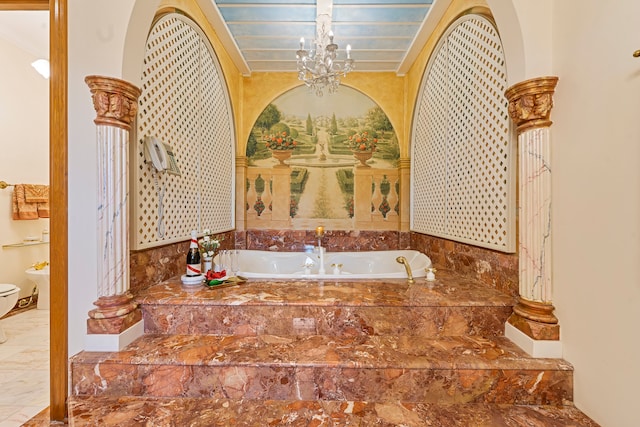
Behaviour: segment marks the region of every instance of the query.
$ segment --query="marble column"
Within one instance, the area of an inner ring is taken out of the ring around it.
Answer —
[[[552,122],[549,118],[553,103],[553,95],[558,77],[541,77],[521,82],[509,88],[505,94],[509,102],[509,113],[517,128],[518,137],[519,191],[518,195],[519,225],[519,299],[508,322],[513,326],[534,340],[559,340],[559,326],[552,302],[551,211],[550,127]]]
[[[96,308],[90,311],[86,331],[90,334],[119,334],[141,320],[141,313],[129,292],[129,215],[128,211],[129,173],[128,167],[129,136],[137,111],[137,103],[141,90],[125,81],[109,77],[95,76],[88,76],[84,79],[91,91],[93,104],[97,114],[94,121],[97,126],[97,151],[98,197],[97,204],[98,226],[98,275]]]

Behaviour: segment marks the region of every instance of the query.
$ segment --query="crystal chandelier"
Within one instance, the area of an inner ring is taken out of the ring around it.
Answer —
[[[298,79],[302,81],[315,92],[317,96],[322,96],[325,87],[327,87],[329,93],[334,93],[337,89],[340,83],[340,77],[345,75],[354,69],[354,61],[351,57],[351,46],[347,44],[346,51],[346,59],[343,61],[337,60],[338,45],[334,43],[334,36],[332,31],[326,31],[327,27],[330,28],[330,16],[323,14],[318,16],[316,22],[317,26],[316,39],[311,42],[309,52],[305,48],[305,42],[304,38],[300,38],[300,48],[296,53],[297,61]]]

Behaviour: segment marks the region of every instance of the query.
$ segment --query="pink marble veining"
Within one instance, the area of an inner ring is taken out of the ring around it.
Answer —
[[[445,269],[438,269],[436,282],[421,280],[411,286],[404,280],[251,280],[235,286],[213,289],[200,285],[185,287],[174,277],[140,292],[137,299],[144,314],[147,333],[120,352],[82,352],[71,358],[71,383],[73,394],[69,401],[70,425],[133,426],[139,425],[246,426],[370,426],[554,426],[598,427],[573,405],[573,367],[561,359],[532,359],[502,335],[502,327],[514,303],[514,298],[472,277]]]
[[[445,268],[452,270],[461,275],[476,279],[491,288],[496,289],[506,294],[514,296],[519,295],[518,286],[519,280],[518,261],[518,255],[505,253],[469,245],[419,233],[411,232],[411,248],[423,252],[431,259],[434,266],[439,269]]]
[[[396,334],[431,336],[462,335],[480,335],[489,336],[502,335],[505,321],[511,313],[514,299],[449,271],[438,271],[438,280],[429,283],[422,279],[411,285],[401,279],[391,279],[372,283],[365,280],[316,281],[312,280],[280,281],[251,280],[241,285],[219,289],[211,289],[203,286],[185,287],[174,279],[148,289],[139,295],[138,300],[142,307],[146,331],[156,333],[208,333],[226,335],[254,335],[263,334],[286,335],[373,335]]]
[[[96,426],[181,426],[202,427],[254,427],[277,426],[308,427],[378,426],[383,427],[403,426],[410,427],[447,427],[460,426],[487,427],[510,426],[553,427],[599,427],[573,406],[548,406],[530,405],[526,406],[483,404],[445,404],[398,402],[326,401],[255,401],[249,400],[170,398],[166,399],[129,397],[93,397],[71,397],[68,411],[76,427]]]
[[[527,404],[562,404],[572,397],[572,367],[562,360],[530,358],[502,336],[491,339],[459,337],[428,338],[400,336],[340,337],[317,336],[299,337],[260,336],[250,337],[199,335],[145,335],[118,353],[96,353],[84,352],[73,358],[72,382],[75,395],[97,394],[116,395],[121,394],[166,397],[224,397],[254,399],[403,401],[443,403],[477,402]]]
[[[321,244],[329,251],[389,250],[402,249],[410,249],[406,246],[400,248],[400,233],[396,231],[364,230],[326,230]],[[303,251],[306,245],[318,245],[314,230],[252,230],[246,230],[246,249],[285,251]]]
[[[186,256],[190,242],[186,241],[138,251],[132,251],[130,254],[130,291],[133,295],[137,295],[141,291],[151,286],[175,276],[183,274]],[[221,245],[221,249],[230,249],[235,247],[235,232],[227,232],[216,236],[222,238]]]
[[[507,254],[418,233],[412,232],[365,230],[361,231],[327,230],[322,242],[328,251],[348,251],[413,249],[421,251],[430,257],[435,267],[454,270],[461,275],[476,279],[490,287],[513,296],[518,296],[518,254]],[[132,252],[130,258],[131,282],[131,291],[135,296],[142,290],[168,279],[181,273],[188,246],[183,242],[145,250]],[[317,245],[315,230],[247,230],[223,233],[222,249],[234,248],[282,251],[303,251],[306,245]]]

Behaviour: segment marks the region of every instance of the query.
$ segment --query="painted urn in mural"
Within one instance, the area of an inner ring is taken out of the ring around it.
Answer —
[[[353,154],[356,159],[361,163],[356,165],[356,167],[365,167],[369,168],[371,166],[366,163],[366,162],[371,159],[373,154],[373,150],[361,151],[353,150]]]
[[[279,161],[279,164],[274,167],[289,167],[284,161],[290,158],[294,149],[297,145],[297,141],[292,138],[287,131],[282,131],[274,134],[267,135],[263,138],[266,146],[271,152],[273,157]]]
[[[279,164],[274,167],[289,167],[288,164],[284,163],[284,161],[290,158],[292,154],[292,150],[285,149],[285,150],[280,149],[276,149],[271,151],[272,152],[272,156],[279,161]]]
[[[372,158],[373,152],[375,152],[377,142],[377,138],[370,138],[367,131],[360,133],[356,133],[348,137],[348,142],[354,156],[360,163],[355,167],[371,167],[366,162]]]

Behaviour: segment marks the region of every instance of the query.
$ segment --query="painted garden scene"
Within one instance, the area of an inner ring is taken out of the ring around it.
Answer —
[[[399,148],[396,134],[386,114],[369,98],[355,90],[341,86],[340,91],[328,97],[318,98],[305,87],[296,88],[278,97],[265,108],[256,121],[247,142],[248,169],[246,186],[247,194],[247,219],[250,226],[258,228],[286,228],[303,229],[313,227],[320,221],[335,229],[349,230],[355,228],[356,222],[387,221],[389,230],[397,228],[393,220],[398,214],[398,170]]]

